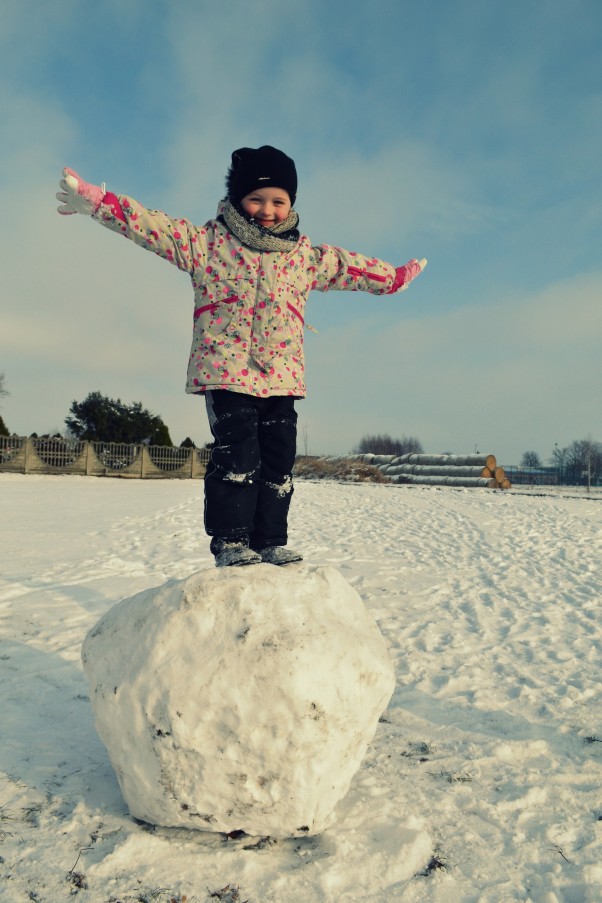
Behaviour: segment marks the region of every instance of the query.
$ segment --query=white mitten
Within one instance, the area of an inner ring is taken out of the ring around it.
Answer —
[[[57,200],[61,201],[61,206],[57,207],[59,214],[66,215],[77,213],[90,215],[96,212],[106,192],[104,183],[100,186],[93,185],[84,181],[76,172],[68,168],[63,168],[63,178],[60,182],[61,191],[56,194]]]

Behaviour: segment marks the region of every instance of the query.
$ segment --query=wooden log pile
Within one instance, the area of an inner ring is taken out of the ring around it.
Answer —
[[[386,455],[374,455],[368,454],[351,456],[367,464],[377,466],[384,476],[396,483],[482,488],[509,489],[511,484],[502,467],[498,465],[494,455],[441,455],[410,453],[397,457]]]

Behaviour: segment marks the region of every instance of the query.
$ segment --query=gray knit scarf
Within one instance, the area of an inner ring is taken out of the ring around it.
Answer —
[[[298,214],[292,209],[286,219],[272,228],[267,229],[249,218],[236,206],[228,200],[224,200],[222,204],[219,219],[223,221],[231,232],[245,245],[255,250],[288,252],[294,249],[299,239],[299,232],[297,228],[299,220]]]

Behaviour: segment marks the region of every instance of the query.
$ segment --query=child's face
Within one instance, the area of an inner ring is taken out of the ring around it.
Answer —
[[[261,225],[267,228],[271,228],[285,220],[291,211],[291,202],[287,191],[276,187],[266,187],[257,189],[243,197],[240,203],[244,211]]]

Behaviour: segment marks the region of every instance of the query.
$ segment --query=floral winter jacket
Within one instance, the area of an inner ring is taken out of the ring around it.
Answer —
[[[386,295],[400,288],[395,267],[382,261],[326,245],[313,247],[308,237],[302,235],[291,252],[259,252],[241,244],[220,220],[211,220],[201,227],[183,219],[172,219],[163,212],[147,209],[130,197],[107,195],[94,217],[109,229],[122,234],[189,273],[194,291],[194,324],[186,391],[194,394],[210,389],[226,389],[258,396],[289,395],[302,398],[305,394],[303,341],[304,309],[310,290],[359,290]]]

